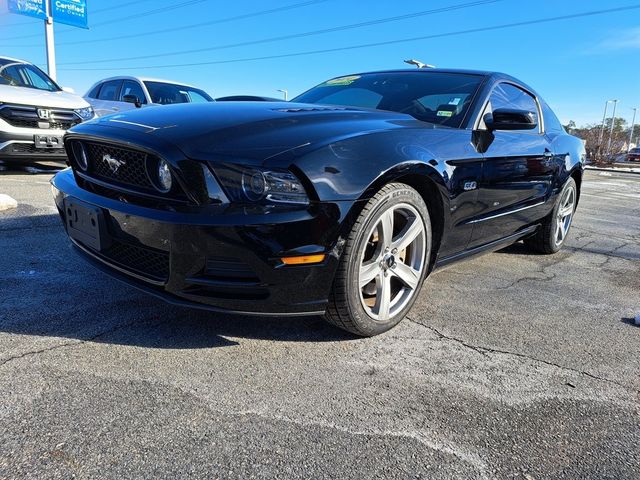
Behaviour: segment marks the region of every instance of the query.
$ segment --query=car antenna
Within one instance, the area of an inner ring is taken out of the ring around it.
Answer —
[[[410,59],[408,60],[404,60],[404,63],[411,64],[409,65],[414,65],[418,68],[436,68],[434,65],[426,64],[420,61],[414,59]]]

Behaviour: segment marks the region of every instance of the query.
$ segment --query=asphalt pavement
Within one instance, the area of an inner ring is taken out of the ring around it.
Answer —
[[[566,247],[554,256],[530,254],[521,244],[450,267],[431,275],[408,319],[385,335],[361,340],[326,325],[321,318],[246,318],[174,307],[132,289],[89,267],[71,251],[54,207],[48,182],[51,173],[0,172],[0,192],[18,200],[18,208],[0,212],[0,479],[195,478],[403,478],[640,479],[640,328],[633,323],[640,311],[640,175],[587,171],[580,203]]]

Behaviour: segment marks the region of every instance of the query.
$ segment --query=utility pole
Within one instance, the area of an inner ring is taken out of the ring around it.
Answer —
[[[48,75],[55,81],[57,76],[56,69],[54,35],[54,29],[51,4],[51,0],[45,0],[46,10],[45,28],[46,50]]]
[[[612,137],[615,121],[615,114],[618,100],[616,99],[614,100],[613,101],[614,105],[613,109],[611,125],[609,135],[609,137],[607,149],[607,156],[610,156],[611,145],[612,141]]]
[[[608,104],[614,100],[606,100],[605,105],[602,123],[599,137],[598,146],[598,155],[602,154],[603,152],[604,128],[605,129],[606,116],[608,107]]]
[[[637,108],[633,108],[633,117],[630,129],[630,133],[627,151],[628,154],[631,148],[631,144],[633,140],[634,127],[636,118]]]

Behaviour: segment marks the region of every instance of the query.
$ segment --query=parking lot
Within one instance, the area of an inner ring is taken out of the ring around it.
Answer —
[[[588,171],[585,176],[581,199],[567,246],[555,256],[530,255],[521,244],[438,271],[430,277],[408,319],[388,333],[371,339],[358,339],[326,325],[321,318],[285,319],[228,316],[170,306],[125,286],[90,267],[71,251],[54,207],[48,183],[51,173],[0,172],[0,191],[17,199],[19,206],[0,215],[0,478],[466,478],[583,478],[640,479],[640,328],[633,323],[640,310],[640,175]]]

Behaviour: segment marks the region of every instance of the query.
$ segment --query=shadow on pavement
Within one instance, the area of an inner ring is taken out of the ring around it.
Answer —
[[[3,219],[0,214],[0,252],[4,253],[0,261],[0,332],[22,335],[47,336],[152,348],[211,348],[236,344],[227,337],[295,342],[320,342],[352,340],[356,337],[329,325],[320,317],[273,317],[233,315],[171,305],[116,280],[87,263],[73,251],[56,215],[28,215]]]

